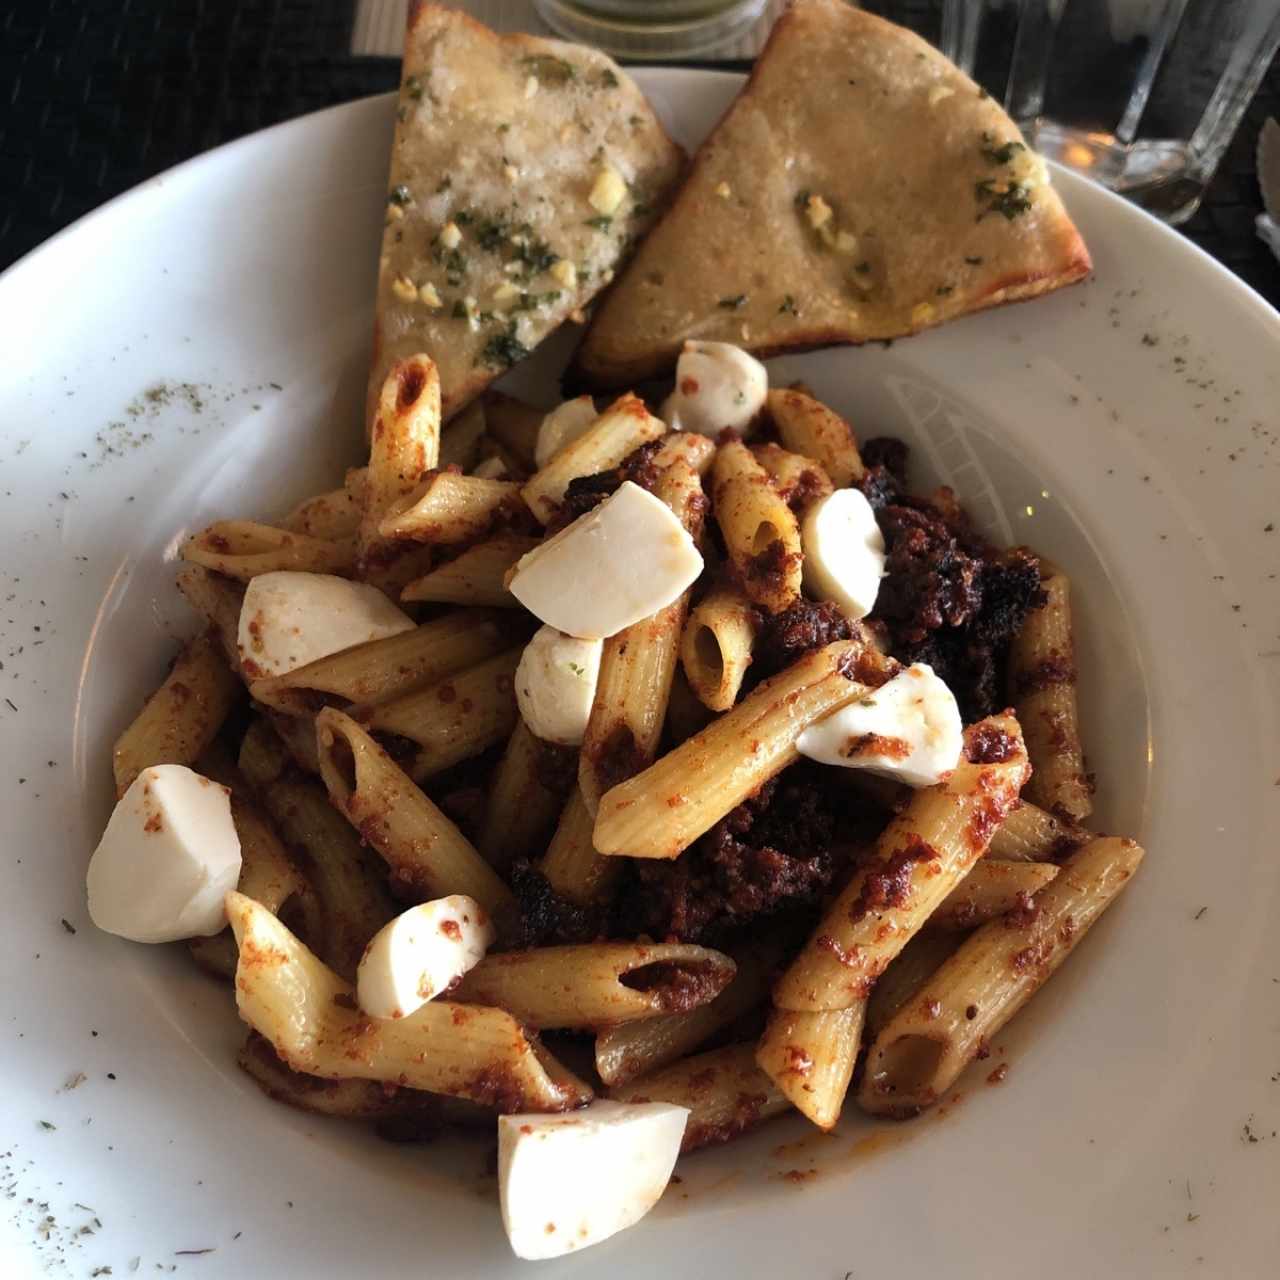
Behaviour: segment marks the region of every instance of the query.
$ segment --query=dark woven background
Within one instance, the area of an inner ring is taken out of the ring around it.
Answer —
[[[7,95],[0,113],[0,269],[84,213],[169,166],[220,143],[300,114],[395,87],[399,70],[392,60],[353,57],[348,53],[353,6],[340,0],[10,0],[0,7],[0,91]],[[1201,210],[1184,230],[1271,301],[1280,306],[1280,266],[1254,235],[1253,221],[1261,206],[1254,171],[1254,146],[1263,118],[1280,114],[1280,60],[1252,105]]]

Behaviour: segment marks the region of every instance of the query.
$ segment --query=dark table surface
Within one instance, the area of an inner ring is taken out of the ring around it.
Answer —
[[[12,0],[0,18],[0,83],[8,92],[0,117],[0,263],[2,269],[82,214],[175,163],[236,137],[310,111],[396,87],[398,62],[349,54],[353,5],[333,0]],[[1267,115],[1280,115],[1280,59],[1276,60],[1249,111],[1200,210],[1182,230],[1272,302],[1280,307],[1280,265],[1256,237],[1253,218],[1262,210],[1253,157],[1258,131]]]

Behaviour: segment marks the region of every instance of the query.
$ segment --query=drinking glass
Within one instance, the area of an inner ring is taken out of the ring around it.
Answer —
[[[1181,222],[1193,213],[1280,43],[1280,0],[944,0],[941,50],[998,97],[1037,150],[1123,194],[1171,223]]]
[[[555,32],[572,39],[589,42],[615,55],[636,58],[690,57],[705,53],[747,34],[762,16],[768,0],[534,0],[538,14]]]

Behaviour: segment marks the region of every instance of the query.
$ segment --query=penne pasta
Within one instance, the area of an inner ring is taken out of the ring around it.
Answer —
[[[652,858],[673,858],[767,780],[798,758],[794,742],[808,725],[869,691],[868,679],[880,683],[887,670],[859,639],[836,642],[809,653],[787,669],[758,686],[743,702],[636,776],[606,792],[601,799],[594,829],[594,845],[600,853]]]
[[[766,408],[773,421],[783,445],[790,451],[815,460],[838,489],[860,482],[865,472],[852,428],[843,418],[804,391],[792,388],[770,390],[766,400]]]
[[[691,610],[681,638],[681,662],[690,688],[704,706],[713,711],[728,711],[736,702],[752,657],[752,648],[759,626],[759,617],[749,601],[731,587],[714,590]]]
[[[965,730],[965,753],[948,781],[915,792],[906,809],[891,821],[877,841],[873,857],[860,867],[824,915],[808,942],[774,988],[774,1004],[782,1008],[819,1011],[846,1008],[867,997],[881,973],[985,852],[993,832],[1015,801],[1029,769],[1017,721],[1008,715],[993,717]]]
[[[441,399],[439,373],[434,363],[426,354],[415,354],[395,363],[383,379],[370,431],[370,453],[366,479],[366,496],[359,533],[361,576],[374,581],[385,566],[383,519],[416,490],[424,477],[438,466],[441,422]]]
[[[353,978],[368,940],[397,912],[382,877],[377,876],[350,825],[333,809],[322,786],[312,781],[283,780],[272,782],[258,793],[288,849],[304,859],[304,870],[319,902],[320,936],[310,938],[327,965],[345,978]]]
[[[319,777],[319,760],[316,748],[314,717],[288,716],[267,710],[265,717],[274,735],[284,746],[289,762],[305,773]]]
[[[661,1069],[683,1057],[763,1003],[768,997],[768,978],[776,951],[767,944],[743,948],[732,956],[738,968],[729,984],[712,1000],[693,1009],[613,1025],[598,1031],[595,1044],[595,1062],[598,1076],[609,1087],[619,1086]]]
[[[243,895],[230,893],[226,909],[240,949],[235,988],[240,1017],[270,1043],[279,1058],[293,1071],[328,1078],[373,1080],[465,1098],[509,1112],[565,1110],[591,1100],[591,1089],[558,1067],[554,1078],[547,1068],[545,1051],[538,1052],[513,1017],[500,1010],[432,1000],[404,1019],[373,1020],[359,1013],[352,986],[324,965],[269,912]]]
[[[726,1142],[787,1111],[790,1105],[776,1085],[755,1063],[753,1044],[738,1044],[693,1056],[648,1076],[627,1083],[608,1092],[611,1099],[626,1103],[667,1102],[690,1110],[680,1150],[686,1154],[703,1146]]]
[[[525,1025],[538,1029],[572,1029],[585,1030],[692,1009],[713,1000],[730,983],[735,971],[734,961],[719,951],[686,944],[601,943],[546,947],[490,955],[469,971],[449,994],[458,1001],[503,1008]]]
[[[865,1111],[898,1116],[911,1115],[944,1095],[985,1045],[1048,980],[1131,878],[1143,859],[1143,849],[1131,840],[1102,836],[1081,847],[1064,862],[1059,877],[1038,894],[1027,911],[990,922],[973,933],[878,1033],[871,1047],[858,1099]]]
[[[255,717],[250,722],[241,740],[236,766],[243,778],[256,790],[260,790],[281,777],[290,766],[290,756],[284,744],[266,719]]]
[[[752,446],[752,455],[769,475],[780,496],[802,519],[809,506],[834,492],[834,484],[820,464],[811,458],[784,449],[774,443]]]
[[[1008,815],[993,836],[989,849],[989,857],[1009,861],[1057,861],[1090,838],[1090,834],[1082,828],[1034,805],[1024,798]]]
[[[333,541],[342,541],[357,537],[363,513],[364,485],[345,485],[341,488],[314,496],[296,505],[280,523],[283,529],[310,537]]]
[[[247,582],[259,574],[280,571],[308,572],[347,576],[353,572],[356,564],[356,545],[352,539],[331,540],[316,538],[248,520],[219,521],[191,537],[181,548],[180,555],[184,560],[241,582]]]
[[[1086,772],[1080,735],[1076,693],[1076,666],[1068,578],[1042,561],[1045,604],[1030,612],[1011,645],[1009,659],[1011,692],[1019,719],[1023,726],[1033,771],[1026,798],[1068,821],[1080,821],[1092,812],[1091,784]]]
[[[240,683],[226,661],[216,635],[207,631],[186,644],[160,687],[148,698],[141,712],[115,741],[112,760],[117,796],[122,796],[143,769],[160,764],[192,765],[211,743],[241,693]]]
[[[372,733],[394,735],[411,740],[417,747],[407,771],[419,782],[508,738],[519,718],[514,691],[514,676],[522,651],[518,648],[509,650],[464,671],[362,712],[362,721]]]
[[[237,675],[241,674],[238,640],[239,617],[245,588],[231,579],[191,564],[179,572],[176,581],[179,590],[191,608],[211,626],[229,666]]]
[[[666,727],[666,741],[673,746],[678,745],[706,727],[715,716],[694,694],[681,666],[678,665],[674,673],[668,707]]]
[[[547,412],[500,392],[487,390],[480,400],[484,410],[487,434],[515,458],[524,470],[530,473],[536,470],[535,452],[538,433]]]
[[[464,550],[454,558],[434,568],[431,572],[408,583],[400,593],[403,602],[453,604],[517,609],[521,606],[506,586],[507,574],[521,557],[538,545],[539,539],[518,534],[500,533]]]
[[[755,1060],[760,1071],[770,1079],[785,1099],[818,1127],[829,1131],[838,1120],[857,1058],[866,1006],[865,998],[843,1009],[808,1011],[776,1008],[772,1011],[764,1033],[756,1049]]]
[[[593,818],[582,797],[579,787],[574,785],[546,853],[538,869],[553,890],[561,897],[579,906],[599,906],[608,901],[622,868],[617,859],[602,856],[593,844]]]
[[[482,443],[486,433],[486,415],[482,400],[474,400],[450,419],[441,432],[438,460],[435,465],[441,469],[456,468],[463,472],[469,472],[480,460]]]
[[[926,929],[912,938],[879,978],[867,1002],[866,1023],[866,1036],[873,1039],[904,1004],[914,996],[961,943],[956,933]]]
[[[276,676],[251,681],[250,692],[256,702],[289,716],[311,716],[334,698],[345,704],[375,705],[386,702],[423,685],[436,682],[505,649],[526,630],[508,615],[493,610],[459,610],[405,632],[350,648]]]
[[[662,438],[662,443],[654,453],[651,460],[654,467],[661,470],[678,460],[683,462],[701,478],[705,478],[713,465],[716,453],[716,443],[708,437],[697,433],[683,432],[671,432]]]
[[[1030,899],[1058,875],[1058,867],[1050,863],[998,861],[989,856],[979,861],[948,895],[928,919],[930,929],[968,930],[1011,911],[1024,908]]]
[[[520,525],[528,522],[519,485],[512,481],[499,480],[441,470],[429,472],[415,490],[388,509],[378,526],[379,535],[385,539],[428,543],[434,545],[454,545],[483,538],[497,523]]]
[[[530,860],[543,853],[573,784],[572,750],[539,741],[519,719],[490,783],[481,831],[476,847],[489,864],[502,872],[515,861]]]
[[[481,1123],[492,1125],[497,1114],[492,1108],[415,1089],[398,1087],[374,1080],[325,1078],[294,1071],[282,1062],[269,1041],[252,1029],[238,1056],[238,1064],[270,1099],[311,1113],[348,1120],[413,1121],[413,1132],[432,1132],[447,1123]]]
[[[661,420],[652,416],[638,397],[629,393],[616,400],[584,434],[558,451],[547,465],[534,473],[521,490],[525,502],[538,520],[545,526],[557,515],[569,484],[572,480],[604,471],[617,466],[638,446],[666,435],[667,427]]]
[[[687,590],[673,603],[604,641],[595,694],[579,757],[579,784],[582,797],[593,816],[604,792],[647,767],[653,761],[663,729],[689,597]],[[700,538],[706,502],[698,476],[683,459],[677,458],[659,474],[654,493],[671,508],[696,542]]]
[[[716,517],[736,580],[747,597],[755,604],[771,612],[780,612],[800,597],[802,555],[797,518],[771,482],[769,475],[740,441],[732,441],[719,447],[712,474],[712,497]]]
[[[510,937],[518,922],[518,908],[508,888],[454,825],[355,720],[331,707],[319,713],[316,724],[321,776],[333,804],[388,864],[391,884],[399,895],[419,902],[454,894],[468,894],[488,911],[500,933]]]

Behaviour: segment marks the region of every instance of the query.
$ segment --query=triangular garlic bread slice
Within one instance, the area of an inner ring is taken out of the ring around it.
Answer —
[[[375,350],[368,401],[375,406],[383,377],[394,361],[420,351],[430,354],[440,373],[444,416],[454,413],[609,283],[622,258],[657,214],[680,171],[684,155],[666,133],[634,82],[606,56],[594,50],[527,35],[499,36],[462,13],[431,4],[413,4],[409,14],[376,304]]]
[[[688,179],[596,312],[576,359],[577,371],[589,384],[628,385],[669,368],[686,338],[731,341],[757,353],[902,337],[980,309],[1045,293],[1086,276],[1091,264],[1084,244],[1050,184],[1044,163],[1025,147],[1017,127],[988,95],[920,37],[839,0],[797,0],[779,21],[744,90],[696,155]]]

